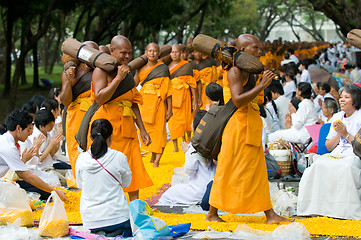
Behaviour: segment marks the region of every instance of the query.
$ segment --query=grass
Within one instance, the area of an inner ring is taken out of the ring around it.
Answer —
[[[21,108],[23,104],[31,99],[33,95],[38,94],[48,97],[49,89],[44,86],[40,80],[40,88],[32,88],[33,78],[33,67],[26,67],[26,79],[29,84],[19,86],[18,91],[16,102],[15,104],[16,108]],[[61,65],[55,65],[52,74],[46,74],[44,71],[44,67],[39,67],[39,80],[43,78],[47,79],[52,82],[53,87],[61,87],[61,77],[63,69]],[[8,98],[4,97],[0,97],[0,123],[4,123],[6,117],[9,112],[8,109]],[[2,95],[4,89],[4,85],[0,85],[0,91]],[[12,72],[12,74],[14,70],[14,66]]]

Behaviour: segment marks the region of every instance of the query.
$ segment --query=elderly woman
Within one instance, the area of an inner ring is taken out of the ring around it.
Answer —
[[[361,174],[361,163],[360,158],[354,155],[351,143],[353,141],[356,134],[361,127],[361,111],[359,110],[361,105],[361,88],[355,85],[347,85],[339,91],[341,96],[339,101],[341,110],[333,116],[332,126],[326,140],[326,146],[328,150],[333,152],[324,155],[317,158],[313,165],[305,170],[299,186],[298,207],[298,215],[320,215],[338,218],[347,219],[361,220],[361,186],[360,182]]]
[[[318,120],[317,112],[312,101],[310,100],[312,92],[312,88],[310,84],[305,82],[298,83],[296,94],[301,101],[298,107],[298,111],[290,102],[289,106],[289,110],[290,114],[286,115],[285,125],[287,130],[281,130],[270,134],[268,139],[270,143],[280,138],[282,138],[288,142],[301,143],[306,143],[310,136],[305,126],[314,125]]]

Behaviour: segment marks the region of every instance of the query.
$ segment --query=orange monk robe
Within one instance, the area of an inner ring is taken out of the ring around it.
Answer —
[[[91,90],[82,93],[69,105],[67,109],[66,122],[66,144],[69,158],[70,162],[72,168],[73,176],[75,176],[75,169],[76,161],[80,152],[79,153],[78,146],[79,146],[75,138],[80,126],[82,120],[85,114],[88,109],[92,104],[92,102],[90,98],[91,94]]]
[[[193,76],[196,83],[198,83],[199,80],[200,82],[200,74],[197,63],[191,60],[187,61],[192,64],[193,70]],[[193,119],[195,114],[195,112],[192,108],[191,118],[188,120],[190,120],[187,124],[186,130],[187,132],[191,132],[193,131],[192,126]],[[192,102],[194,99],[194,97],[191,91],[192,98]],[[198,91],[198,89],[195,90]],[[200,97],[199,95],[198,97]]]
[[[231,99],[231,95],[230,90],[228,79],[227,77],[228,71],[224,71],[223,76],[223,91],[224,103],[226,103]]]
[[[205,57],[198,63],[200,74],[200,79],[202,83],[202,95],[200,96],[202,100],[203,104],[200,108],[200,110],[206,110],[207,103],[208,104],[210,104],[205,93],[205,90],[206,88],[209,84],[217,81],[216,66],[214,65],[210,65],[210,63],[207,63],[203,65],[203,62],[208,61],[207,57]]]
[[[217,169],[212,188],[209,201],[212,206],[221,210],[232,213],[254,213],[268,210],[272,208],[270,197],[267,170],[262,143],[262,122],[258,108],[256,97],[252,102],[238,109],[230,119],[223,132],[221,149],[218,158]]]
[[[134,114],[131,108],[132,103],[142,104],[142,97],[138,90],[134,86],[134,88],[111,101],[100,106],[100,108],[96,111],[91,120],[89,126],[97,119],[103,118],[109,120],[113,127],[112,143],[110,147],[112,149],[117,150],[125,154],[131,171],[132,171],[132,180],[130,186],[126,188],[123,188],[125,192],[131,192],[154,185],[147,172],[142,161],[139,141],[132,113]],[[88,139],[88,147],[91,147],[90,130],[89,128]],[[96,100],[92,89],[92,101]]]
[[[175,77],[171,79],[171,83],[173,91],[172,96],[172,107],[173,115],[168,122],[169,132],[170,130],[170,136],[172,140],[177,139],[184,136],[187,131],[189,131],[189,124],[192,120],[191,107],[191,99],[190,88],[196,88],[196,81],[192,75],[184,75],[186,76]],[[190,64],[186,61],[182,59],[177,65],[170,70],[171,75],[179,68],[186,64]]]
[[[217,77],[218,75],[216,83],[220,85],[222,88],[223,86],[223,74],[225,71],[222,66],[223,65],[219,65],[216,69],[217,69]]]
[[[149,146],[145,146],[141,140],[142,148],[146,149],[151,152],[158,153],[162,153],[163,149],[166,145],[167,140],[166,123],[166,116],[165,118],[167,107],[166,100],[172,93],[172,91],[169,76],[159,77],[148,81],[144,84],[140,90],[140,92],[143,98],[143,104],[139,105],[143,122],[146,130],[149,135],[150,135],[152,142]],[[159,62],[154,66],[144,70],[139,73],[140,84],[142,85],[144,81],[154,68],[164,63]],[[168,72],[168,76],[169,74],[168,68],[166,66]]]

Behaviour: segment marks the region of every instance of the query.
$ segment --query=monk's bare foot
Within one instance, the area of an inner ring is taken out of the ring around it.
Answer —
[[[206,217],[206,221],[211,221],[222,222],[226,222],[224,220],[217,215],[210,215],[212,216],[207,215]]]
[[[267,218],[267,224],[274,224],[285,223],[289,223],[294,221],[294,219],[289,219],[282,217],[275,213],[273,209],[269,209],[271,210],[265,211],[265,214]]]
[[[154,162],[153,166],[154,168],[158,168],[159,167],[159,163],[155,162]]]
[[[175,148],[173,152],[179,152],[179,149],[177,147],[176,150]]]
[[[150,163],[154,163],[155,160],[154,159],[150,159]]]

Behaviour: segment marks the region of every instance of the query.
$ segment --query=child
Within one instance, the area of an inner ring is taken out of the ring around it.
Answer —
[[[184,168],[186,172],[189,177],[189,182],[185,184],[181,183],[171,187],[162,195],[159,201],[159,204],[164,205],[170,205],[181,204],[185,205],[196,204],[200,202],[206,190],[208,183],[213,180],[216,171],[216,167],[212,159],[204,159],[193,147],[190,143],[186,152]],[[193,129],[196,129],[200,121],[203,117],[207,111],[201,110],[196,112],[193,122]]]
[[[89,150],[80,154],[77,160],[76,165],[77,186],[82,189],[80,204],[80,211],[84,227],[90,229],[92,233],[101,234],[110,237],[121,235],[124,237],[132,237],[132,232],[129,218],[129,209],[125,195],[122,187],[128,187],[132,181],[131,172],[125,155],[118,151],[109,148],[112,142],[113,127],[109,121],[105,119],[96,119],[91,126],[91,138],[93,142]]]
[[[208,111],[210,107],[216,104],[220,105],[224,105],[223,93],[223,89],[222,88],[219,84],[215,83],[211,83],[208,85],[207,86],[205,91],[208,102],[208,103],[206,106],[207,111]]]

